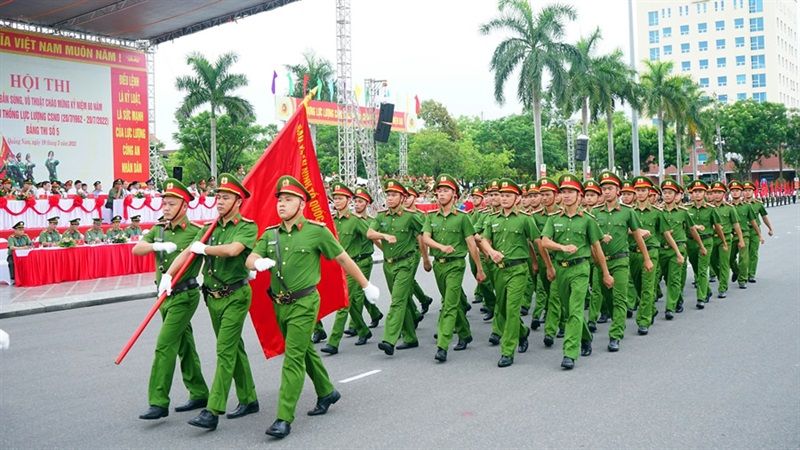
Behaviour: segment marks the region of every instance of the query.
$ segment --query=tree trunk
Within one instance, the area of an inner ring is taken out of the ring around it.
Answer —
[[[534,131],[535,157],[535,162],[536,166],[535,171],[535,177],[538,179],[545,175],[542,174],[543,158],[542,138],[541,134],[542,132],[541,117],[541,94],[534,91],[533,98],[533,109]]]
[[[609,108],[606,113],[607,130],[608,142],[607,146],[608,148],[608,169],[616,174],[615,163],[614,145],[613,122],[613,109]]]
[[[675,128],[676,154],[676,179],[679,184],[683,185],[682,174],[682,170],[683,166],[682,161],[681,136],[681,128],[678,121],[676,119]]]
[[[697,154],[696,135],[693,134],[691,137],[691,147],[692,151],[691,160],[692,174],[691,179],[693,180],[697,179]]]
[[[216,120],[214,108],[212,106],[211,111],[210,118],[211,136],[210,134],[211,142],[211,176],[215,179],[217,179],[217,158],[216,135]]]
[[[588,137],[589,115],[589,98],[585,97],[582,103],[582,134]],[[583,168],[582,168],[584,180],[589,179],[591,176],[589,153],[589,146],[587,143],[587,148],[585,160],[583,162]]]
[[[783,148],[781,144],[778,149],[779,170],[779,179],[783,180]]]
[[[658,113],[657,119],[658,117],[658,163],[659,167],[658,174],[659,183],[663,181],[664,165],[664,148],[663,125],[663,111],[660,107]]]

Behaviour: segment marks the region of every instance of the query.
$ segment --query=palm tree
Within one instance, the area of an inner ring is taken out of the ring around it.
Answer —
[[[646,72],[642,74],[640,79],[644,96],[643,107],[651,116],[656,115],[658,122],[658,148],[659,182],[663,181],[664,175],[664,122],[666,112],[670,109],[676,109],[675,105],[679,104],[682,93],[682,83],[681,78],[670,75],[674,64],[670,61],[649,61],[645,60]]]
[[[700,112],[707,102],[702,99],[702,92],[699,86],[689,76],[675,76],[673,78],[675,83],[679,84],[681,96],[668,107],[668,117],[675,122],[676,162],[676,179],[682,183],[682,170],[683,166],[682,161],[682,145],[683,143],[682,136],[685,129],[690,140],[696,135],[698,129],[701,125],[702,120],[700,116]]]
[[[639,87],[635,80],[635,73],[623,60],[623,52],[618,49],[613,52],[601,58],[599,72],[606,74],[607,81],[600,86],[597,107],[598,113],[605,114],[608,139],[608,169],[615,172],[615,157],[613,123],[613,114],[617,105],[627,103],[633,108],[637,109],[641,108]]]
[[[318,95],[320,98],[334,100],[335,98],[335,92],[331,92],[331,86],[326,82],[333,78],[335,73],[331,62],[323,57],[318,57],[313,51],[309,50],[303,53],[303,57],[304,61],[299,64],[289,65],[285,65],[285,68],[293,74],[293,86],[290,87],[290,96],[299,98],[303,98],[307,94],[303,92],[303,82],[304,76],[308,76],[309,82],[308,91],[314,88],[319,81],[321,85]]]
[[[184,76],[176,78],[176,89],[187,92],[176,114],[179,123],[190,116],[195,111],[207,105],[210,110],[211,145],[211,175],[216,178],[217,174],[216,119],[218,114],[223,110],[235,121],[246,119],[254,116],[254,111],[250,102],[231,93],[237,89],[246,86],[248,82],[245,75],[229,73],[232,66],[239,58],[235,53],[227,53],[220,56],[213,65],[202,55],[196,52],[187,56],[187,63],[194,72],[194,76]]]
[[[571,46],[561,42],[565,33],[565,19],[574,20],[576,16],[575,10],[570,6],[558,4],[546,6],[535,17],[531,6],[527,0],[500,0],[498,4],[499,16],[482,25],[479,31],[485,35],[497,30],[510,32],[511,36],[502,41],[496,48],[493,54],[490,66],[495,75],[494,86],[494,95],[497,102],[502,105],[505,101],[504,90],[505,83],[518,68],[520,73],[517,85],[517,97],[526,110],[532,111],[534,126],[534,137],[537,178],[539,177],[543,163],[541,113],[542,107],[543,89],[542,85],[545,72],[549,73],[551,79],[550,89],[560,93],[566,87],[566,72],[563,66],[565,58],[574,52]]]

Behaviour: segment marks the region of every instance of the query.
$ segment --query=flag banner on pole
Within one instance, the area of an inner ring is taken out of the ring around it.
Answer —
[[[311,200],[307,202],[304,214],[306,218],[325,223],[332,233],[336,233],[311,136],[305,107],[302,103],[248,174],[243,183],[252,195],[242,206],[241,211],[243,216],[255,221],[261,234],[268,227],[280,222],[276,207],[277,199],[275,195],[277,180],[284,175],[291,175],[300,181],[311,195]],[[280,355],[284,350],[284,338],[279,329],[272,301],[267,293],[271,278],[269,272],[258,273],[257,279],[251,281],[252,299],[250,315],[266,358]],[[321,258],[321,278],[318,287],[320,298],[319,319],[332,312],[348,306],[347,288],[344,273],[336,261]]]

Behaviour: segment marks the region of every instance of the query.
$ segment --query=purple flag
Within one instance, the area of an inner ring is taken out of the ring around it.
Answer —
[[[278,76],[277,72],[275,71],[273,71],[273,75],[271,87],[271,91],[273,95],[276,93],[276,80]]]

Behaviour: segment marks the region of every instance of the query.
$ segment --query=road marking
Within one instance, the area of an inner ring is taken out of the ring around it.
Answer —
[[[378,369],[370,371],[348,378],[338,381],[341,383],[346,383],[370,376],[378,373],[382,371]]]

